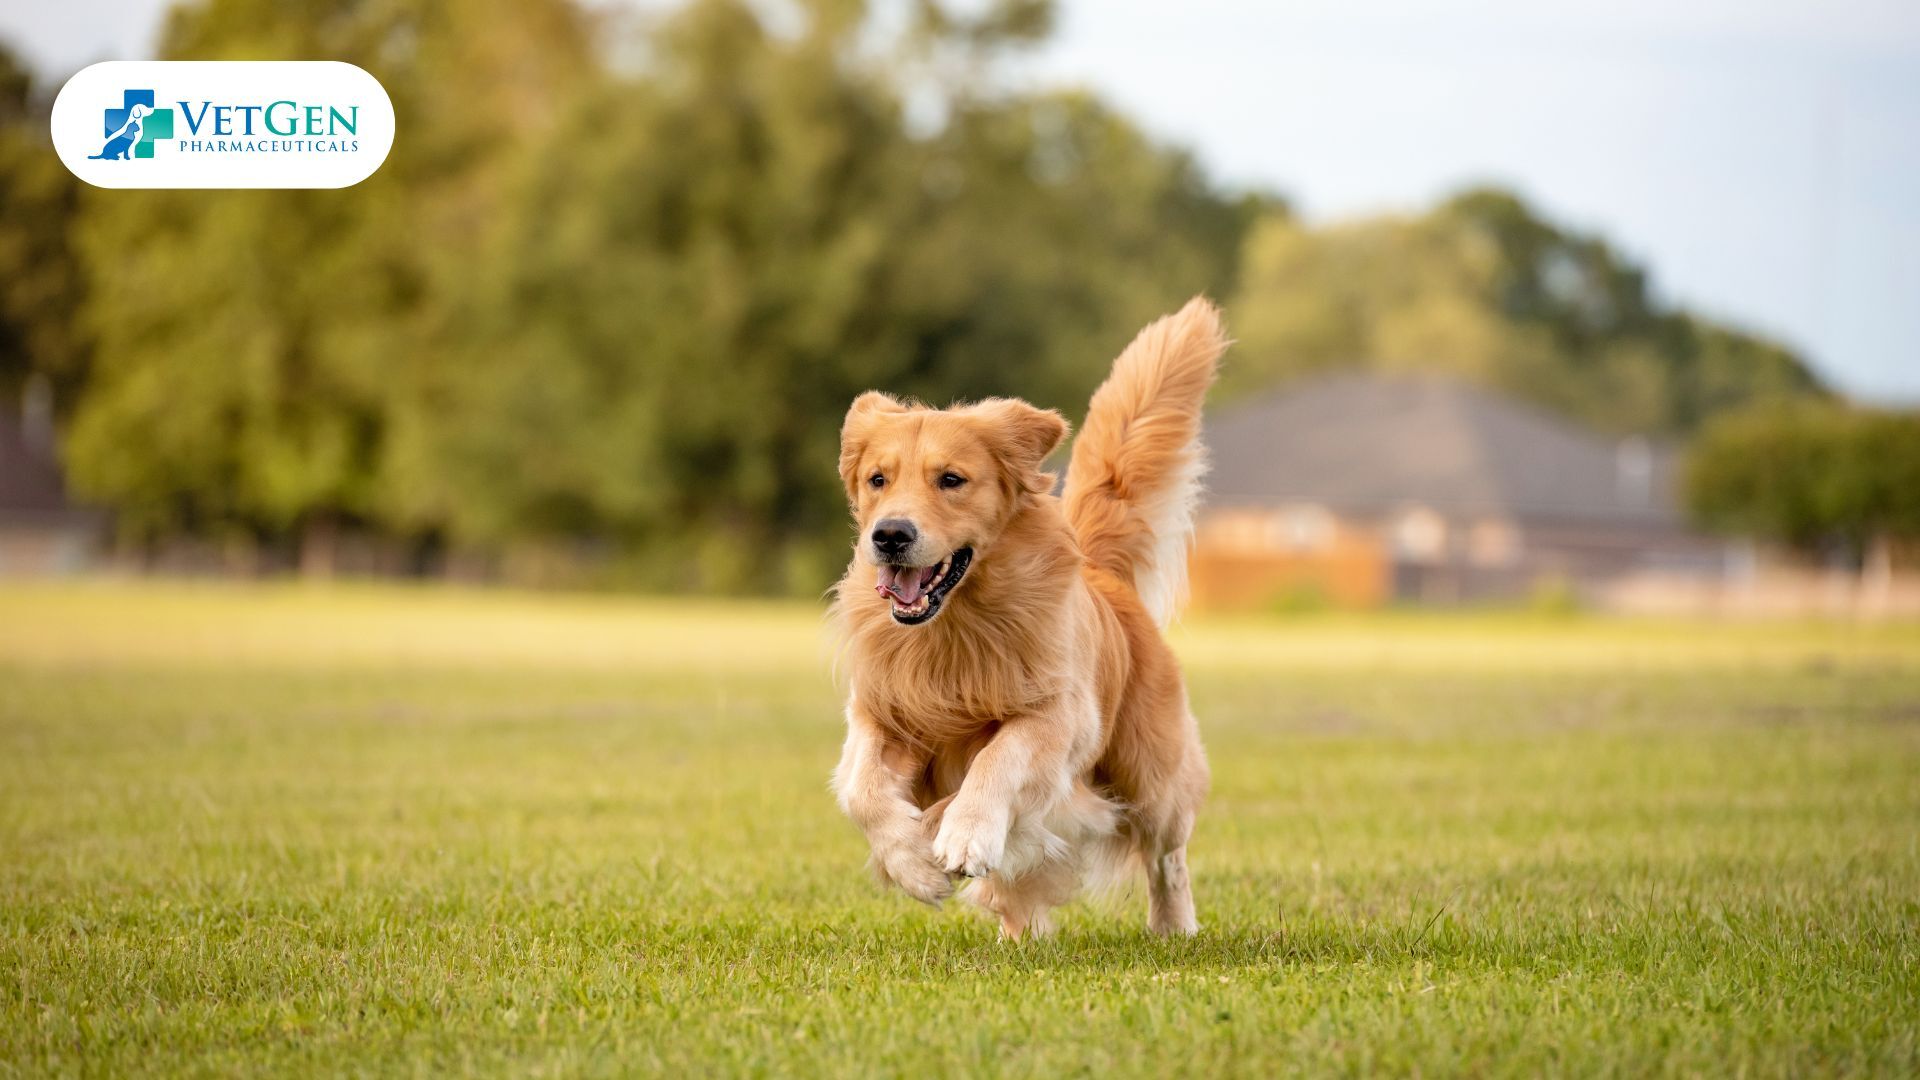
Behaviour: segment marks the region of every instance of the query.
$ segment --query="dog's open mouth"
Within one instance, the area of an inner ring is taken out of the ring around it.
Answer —
[[[877,591],[889,598],[893,620],[904,625],[915,625],[931,619],[939,610],[945,598],[964,576],[972,558],[972,549],[963,547],[956,550],[936,566],[918,567],[883,565],[878,568]]]

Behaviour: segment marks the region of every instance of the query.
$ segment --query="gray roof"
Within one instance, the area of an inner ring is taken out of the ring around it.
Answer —
[[[1418,504],[1448,514],[1668,526],[1680,522],[1673,489],[1674,454],[1642,440],[1630,445],[1590,433],[1554,416],[1459,381],[1444,378],[1347,374],[1292,383],[1264,397],[1223,406],[1208,417],[1205,431],[1213,462],[1206,501],[1215,506],[1310,501],[1353,513],[1378,513]]]

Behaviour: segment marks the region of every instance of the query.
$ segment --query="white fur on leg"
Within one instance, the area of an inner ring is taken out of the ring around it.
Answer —
[[[1103,878],[1111,872],[1108,862],[1116,857],[1125,858],[1115,845],[1121,809],[1080,782],[1074,784],[1068,797],[1039,814],[1023,814],[1016,817],[1005,835],[1001,857],[993,870],[994,876],[1007,880],[1017,880],[1046,866],[1070,865],[1079,879],[1090,875]]]
[[[1003,936],[1013,939],[1050,932],[1049,910],[1070,900],[1091,877],[1101,878],[1113,872],[1113,864],[1124,857],[1124,847],[1117,834],[1121,808],[1083,784],[1075,783],[1068,797],[1039,815],[1022,815],[1009,830],[1003,867],[969,889],[966,897],[1000,917]]]
[[[981,878],[1004,867],[1010,827],[1008,809],[984,799],[972,798],[963,790],[947,808],[932,845],[932,859],[950,873],[961,873],[973,878]]]
[[[870,725],[864,722],[852,701],[847,710],[848,733],[841,758],[830,781],[842,809],[866,835],[871,853],[870,865],[881,879],[898,885],[912,897],[936,906],[951,893],[951,884],[934,859],[921,825],[923,812],[906,798],[907,779],[887,766],[882,749]]]

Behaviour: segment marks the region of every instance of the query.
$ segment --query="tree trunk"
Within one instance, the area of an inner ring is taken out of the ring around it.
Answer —
[[[309,580],[326,580],[332,578],[336,569],[339,540],[338,520],[329,514],[317,514],[307,519],[302,533],[299,558],[299,571],[302,577]]]
[[[1877,534],[1869,540],[1861,568],[1859,613],[1868,616],[1884,615],[1890,605],[1893,575],[1892,541],[1884,534]]]

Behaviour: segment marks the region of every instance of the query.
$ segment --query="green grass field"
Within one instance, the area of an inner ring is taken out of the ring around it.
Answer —
[[[934,911],[880,890],[863,871],[864,848],[825,790],[838,742],[838,702],[818,610],[434,591],[85,584],[0,591],[0,1074],[340,1073],[1106,1075],[1357,1073],[1912,1075],[1920,1068],[1920,628],[1677,624],[1486,616],[1189,623],[1177,633],[1217,777],[1192,850],[1203,932],[1193,941],[1148,940],[1139,895],[1067,908],[1057,937],[1009,947],[964,904]]]

